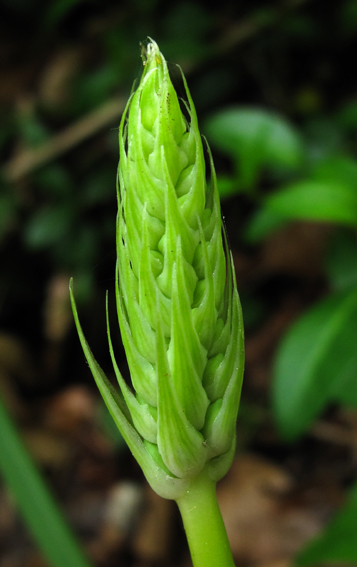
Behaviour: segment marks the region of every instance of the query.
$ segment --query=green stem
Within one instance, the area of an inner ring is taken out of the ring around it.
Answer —
[[[189,490],[177,501],[183,521],[188,541],[194,567],[234,567],[234,564],[226,531],[218,504],[216,494],[216,483],[208,478],[207,474],[203,473],[200,476],[193,480]]]

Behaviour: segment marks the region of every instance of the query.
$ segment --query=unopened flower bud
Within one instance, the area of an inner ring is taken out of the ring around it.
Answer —
[[[156,43],[151,39],[147,47],[141,82],[129,101],[121,122],[119,133],[120,159],[118,173],[117,259],[116,294],[119,323],[130,371],[133,389],[127,387],[116,364],[109,332],[110,351],[120,388],[118,393],[110,386],[92,355],[82,333],[73,301],[74,311],[81,340],[90,366],[104,398],[120,430],[154,490],[163,496],[177,499],[191,480],[205,469],[213,480],[218,480],[227,472],[234,454],[236,421],[242,381],[244,358],[242,314],[235,280],[233,264],[222,224],[217,184],[211,155],[207,147],[211,172],[210,180],[207,184],[204,151],[194,106],[184,77],[188,103],[180,103],[171,81],[166,62]]]

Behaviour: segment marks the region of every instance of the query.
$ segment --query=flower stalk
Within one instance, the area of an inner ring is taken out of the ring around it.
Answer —
[[[202,474],[193,480],[188,491],[182,496],[177,501],[186,533],[194,567],[215,567],[219,566],[228,567],[234,567],[234,564],[226,531],[217,500],[216,493],[216,482],[210,479],[208,475]]]
[[[207,183],[204,150],[192,99],[183,75],[188,103],[180,103],[171,81],[166,62],[156,43],[151,39],[143,56],[144,69],[139,86],[129,99],[119,130],[119,144],[116,290],[116,300],[119,324],[129,366],[133,389],[127,387],[116,362],[107,318],[109,348],[120,391],[113,388],[93,356],[82,332],[71,287],[71,299],[76,325],[85,355],[101,393],[115,421],[153,489],[163,497],[177,500],[182,515],[195,567],[231,567],[233,562],[215,494],[215,483],[226,474],[234,457],[236,422],[243,376],[244,356],[243,324],[232,259],[222,223],[217,185],[211,154],[207,146],[211,175]]]

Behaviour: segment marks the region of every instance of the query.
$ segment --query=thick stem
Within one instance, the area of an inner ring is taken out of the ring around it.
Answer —
[[[218,504],[216,494],[216,483],[208,478],[207,474],[203,473],[193,481],[189,489],[184,496],[177,500],[183,521],[188,541],[194,567],[234,567],[234,564],[226,531]]]

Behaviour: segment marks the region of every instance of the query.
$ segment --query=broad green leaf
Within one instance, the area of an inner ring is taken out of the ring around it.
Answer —
[[[335,181],[304,180],[283,188],[279,191],[268,197],[265,203],[265,207],[269,210],[291,219],[305,219],[338,223],[349,226],[353,226],[357,225],[357,189],[349,184],[339,183]]]
[[[325,263],[326,268],[329,279],[334,288],[342,290],[357,285],[357,235],[356,231],[345,229],[340,229],[333,237],[328,247]]]
[[[338,381],[334,383],[330,393],[331,399],[344,406],[356,409],[357,407],[357,389],[356,385],[357,371],[357,353],[352,347],[341,368]]]
[[[336,155],[338,156],[329,156],[325,159],[319,162],[313,170],[312,175],[315,180],[325,181],[329,182],[330,181],[351,185],[357,192],[357,160],[350,158],[351,157]]]
[[[356,522],[357,514],[357,484],[355,484],[351,490],[346,504],[339,512],[321,535],[308,544],[306,548],[299,554],[295,563],[300,567],[310,565],[333,564],[338,565],[345,564],[351,564],[356,565],[357,561]]]
[[[210,142],[219,149],[235,158],[239,157],[239,167],[242,183],[248,187],[253,184],[261,168],[267,166],[274,168],[295,168],[300,165],[302,158],[302,145],[299,137],[291,125],[278,115],[260,109],[236,107],[221,112],[211,117],[206,123],[204,129]]]
[[[278,351],[273,375],[273,405],[276,421],[282,435],[289,440],[296,439],[306,430],[328,402],[337,401],[344,384],[348,385],[348,378],[356,353],[357,321],[357,288],[351,291],[337,294],[322,301],[296,322],[285,337]]]

